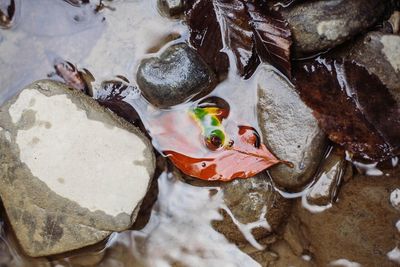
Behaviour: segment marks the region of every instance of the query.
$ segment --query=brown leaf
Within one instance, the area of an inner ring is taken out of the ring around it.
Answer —
[[[6,0],[1,3],[0,4],[0,28],[7,28],[11,27],[14,16],[16,11],[16,7],[15,0]]]
[[[218,22],[216,13],[214,11],[214,5],[212,0],[202,0],[190,5],[193,7],[187,11],[186,18],[190,31],[190,43],[198,52],[203,59],[218,75],[223,76],[227,72],[229,65],[229,61],[227,55],[221,51],[223,48],[221,29]]]
[[[314,110],[314,115],[318,120],[321,127],[328,135],[331,140],[343,146],[357,157],[372,160],[381,161],[399,154],[400,150],[400,108],[388,90],[376,76],[370,73],[363,67],[351,62],[347,62],[317,58],[315,61],[298,64],[295,73],[295,82],[302,98],[308,106]]]
[[[253,1],[235,0],[200,0],[196,2],[187,5],[191,7],[187,12],[187,22],[190,29],[190,42],[203,58],[210,66],[214,66],[214,70],[219,74],[227,72],[228,66],[228,59],[226,54],[222,52],[225,48],[231,50],[234,56],[238,73],[243,77],[248,78],[253,74],[260,62],[260,58],[278,68],[281,72],[290,77],[291,67],[290,58],[291,34],[287,24],[277,12],[270,11],[266,5],[250,3]]]
[[[255,45],[253,41],[253,31],[250,22],[250,18],[245,4],[239,0],[214,0],[214,7],[220,22],[224,31],[224,41],[226,45],[234,54],[237,68],[240,75],[249,78],[254,72],[259,63],[259,59],[255,51]]]
[[[188,13],[187,19],[191,34],[190,35],[191,44],[197,49],[200,54],[209,65],[214,66],[217,73],[225,73],[228,68],[228,58],[226,54],[221,51],[225,48],[224,45],[233,52],[239,74],[247,78],[252,75],[259,63],[259,59],[255,51],[252,28],[249,22],[249,18],[245,4],[240,0],[203,0],[194,4]]]
[[[274,66],[290,79],[291,77],[291,56],[290,52],[292,43],[291,33],[287,23],[279,13],[268,9],[264,7],[248,3],[248,10],[251,20],[251,24],[254,30],[257,52],[262,60]]]
[[[96,101],[103,106],[109,109],[115,113],[129,122],[137,126],[140,126],[139,122],[140,118],[135,108],[129,102],[128,97],[131,92],[137,89],[127,83],[130,81],[120,80],[116,80],[106,81],[102,83],[101,89],[97,92],[97,96]]]

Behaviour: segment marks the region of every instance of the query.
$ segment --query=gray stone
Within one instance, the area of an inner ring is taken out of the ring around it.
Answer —
[[[264,142],[267,146],[276,156],[282,160],[288,161],[294,163],[294,168],[281,164],[271,167],[269,170],[273,180],[278,186],[289,189],[295,189],[304,185],[310,181],[316,172],[325,150],[326,144],[326,139],[324,134],[318,125],[317,121],[312,114],[312,110],[307,107],[302,101],[292,85],[271,70],[263,69],[259,76],[258,87],[258,118]]]
[[[379,0],[331,0],[323,1],[307,1],[282,10],[283,17],[288,21],[294,40],[294,51],[299,54],[308,53],[313,53],[331,48],[340,44],[372,26],[378,21],[385,11],[387,1]]]
[[[344,180],[348,180],[352,175],[352,168],[351,164],[345,158],[345,154],[343,150],[339,149],[332,148],[329,154],[323,161],[320,166],[318,173],[315,177],[315,182],[312,187],[308,190],[306,198],[308,202],[313,205],[326,206],[333,203],[337,193],[337,189],[340,183]]]
[[[183,13],[184,9],[184,0],[158,0],[158,6],[161,12],[161,13],[173,18],[176,17],[178,17]]]
[[[137,82],[142,93],[151,104],[161,108],[165,108],[182,103],[197,95],[209,92],[212,88],[215,78],[212,72],[206,64],[197,54],[194,50],[187,45],[182,43],[169,47],[157,57],[145,59],[140,64],[137,75]]]
[[[104,239],[113,231],[122,231],[129,228],[135,220],[143,198],[147,191],[154,172],[155,161],[150,142],[139,130],[100,106],[92,99],[59,83],[51,81],[39,81],[29,86],[0,109],[0,194],[10,222],[22,247],[28,255],[36,257],[66,252],[96,243]]]
[[[400,102],[400,35],[389,34],[378,32],[370,32],[357,40],[353,45],[344,49],[344,53],[347,59],[354,61],[363,66],[371,73],[377,75],[382,82],[386,85],[399,104]]]
[[[265,173],[261,173],[251,178],[245,179],[237,179],[231,182],[221,184],[221,189],[224,195],[224,200],[227,210],[222,211],[223,221],[214,221],[213,225],[216,230],[224,234],[228,239],[238,243],[250,241],[254,238],[254,240],[259,240],[274,233],[278,228],[286,217],[290,214],[291,201],[282,197],[272,186]]]

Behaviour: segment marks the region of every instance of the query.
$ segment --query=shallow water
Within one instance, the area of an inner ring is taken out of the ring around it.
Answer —
[[[112,9],[105,9],[95,14],[93,4],[76,7],[61,0],[19,0],[15,24],[10,30],[0,30],[0,103],[4,102],[33,81],[50,77],[55,79],[53,64],[56,60],[63,59],[89,70],[95,78],[94,88],[99,87],[102,81],[113,79],[118,75],[125,77],[135,85],[135,74],[140,61],[168,45],[185,40],[187,33],[187,28],[181,21],[168,19],[160,15],[155,0],[105,1]],[[59,256],[47,259],[35,259],[25,256],[19,248],[11,230],[7,224],[1,225],[0,238],[0,266],[55,266],[90,266],[94,264],[104,266],[261,266],[256,261],[234,244],[229,242],[224,236],[213,229],[210,222],[222,219],[219,209],[228,209],[224,202],[222,192],[218,186],[208,187],[201,187],[188,184],[168,169],[164,169],[158,179],[158,194],[157,200],[152,208],[149,220],[143,229],[113,234],[106,243],[68,255]],[[209,95],[221,97],[229,103],[231,110],[231,119],[238,124],[249,124],[258,130],[256,109],[257,89],[257,72],[250,80],[244,80],[236,76],[234,67],[227,78]],[[175,112],[175,120],[180,121],[179,113],[195,103],[187,103],[180,105],[169,111],[162,112],[151,107],[138,95],[134,95],[133,100],[150,134],[158,132],[155,123],[160,113]],[[255,251],[264,247],[252,238],[251,229],[256,226],[270,227],[263,217],[247,226],[232,218]],[[289,198],[306,196],[307,189],[296,194],[281,192],[284,196]],[[345,259],[335,263],[350,266],[359,266]],[[305,202],[305,207],[315,212],[320,212],[331,207],[316,210]],[[310,259],[307,254],[298,259],[306,264]],[[376,169],[359,165],[376,174]],[[395,257],[398,252],[394,250],[390,257]],[[271,75],[271,84],[277,83]]]

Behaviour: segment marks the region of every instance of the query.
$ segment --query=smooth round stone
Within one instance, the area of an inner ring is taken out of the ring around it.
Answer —
[[[200,94],[205,94],[211,90],[215,81],[215,76],[206,64],[193,49],[186,44],[180,43],[169,47],[157,57],[153,57],[143,60],[139,67],[137,75],[137,82],[141,91],[147,100],[152,104],[160,108],[167,108],[184,102]]]
[[[293,85],[290,84],[271,70],[266,69],[262,69],[259,75],[258,86],[258,118],[264,142],[272,152],[280,159],[293,163],[294,167],[292,168],[284,164],[280,164],[272,167],[269,170],[273,180],[279,187],[292,190],[300,188],[310,182],[317,170],[326,148],[326,139],[325,135],[319,127],[317,121],[312,114],[312,110],[305,105],[300,98]]]
[[[332,0],[320,1],[305,1],[282,10],[283,17],[288,21],[294,40],[294,51],[298,54],[307,54],[314,53],[332,48],[350,39],[354,36],[366,30],[377,22],[384,13],[388,1],[380,0]]]

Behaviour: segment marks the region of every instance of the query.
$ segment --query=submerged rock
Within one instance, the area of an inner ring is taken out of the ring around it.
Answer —
[[[224,234],[230,240],[236,242],[249,242],[255,245],[254,241],[259,240],[271,234],[278,229],[285,218],[289,216],[291,208],[291,201],[282,197],[278,192],[274,190],[265,173],[261,173],[256,176],[246,179],[238,179],[231,182],[221,184],[221,189],[223,193],[224,202],[226,206],[222,211],[223,217],[223,221],[214,221],[213,225],[216,230]]]
[[[39,81],[27,87],[17,96],[0,109],[0,194],[10,222],[22,247],[27,254],[34,257],[61,253],[93,244],[105,239],[111,232],[128,229],[135,221],[141,202],[147,191],[154,172],[155,162],[150,143],[139,130],[100,106],[94,100],[59,83],[51,81]]]
[[[388,253],[394,249],[399,242],[398,229],[400,214],[392,205],[390,200],[395,198],[396,189],[400,188],[399,169],[394,173],[378,177],[371,177],[358,175],[342,186],[338,196],[338,201],[329,209],[321,213],[311,213],[302,207],[299,201],[294,212],[301,221],[296,225],[301,225],[305,230],[305,236],[311,246],[303,248],[314,254],[318,266],[326,266],[330,263],[343,259],[356,263],[362,266],[399,266],[394,262],[390,261]]]
[[[172,46],[168,48],[158,57],[154,57],[143,60],[139,67],[137,75],[137,82],[141,91],[147,100],[152,104],[160,108],[165,108],[182,103],[197,95],[208,92],[212,87],[215,81],[215,76],[203,60],[197,55],[196,51],[189,47],[187,44],[181,43]]]
[[[352,167],[350,162],[346,161],[345,157],[345,153],[342,149],[332,148],[329,154],[323,161],[320,166],[320,169],[315,177],[315,182],[312,186],[308,191],[306,197],[307,202],[312,205],[323,206],[327,206],[333,202],[338,192],[337,188],[339,187],[340,183],[344,180],[346,181],[352,177]]]
[[[294,169],[282,163],[269,169],[274,182],[279,186],[289,189],[294,189],[302,186],[311,180],[316,171],[325,151],[326,143],[325,135],[319,127],[317,121],[312,114],[312,110],[307,107],[301,100],[293,86],[273,72],[266,69],[263,69],[259,76],[258,89],[258,118],[264,142],[273,153],[280,159],[294,163]]]
[[[172,18],[178,17],[183,14],[184,8],[184,0],[158,0],[158,6],[162,14],[164,14]]]
[[[334,0],[320,1],[306,1],[283,10],[282,13],[284,18],[288,21],[294,40],[294,51],[299,54],[308,53],[313,53],[335,47],[370,27],[376,23],[384,13],[387,1],[379,0],[350,0],[346,1],[340,0]]]

